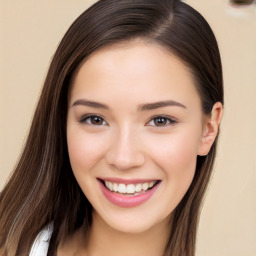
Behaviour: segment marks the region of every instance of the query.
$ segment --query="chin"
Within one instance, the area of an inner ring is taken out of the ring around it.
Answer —
[[[138,234],[143,233],[162,225],[168,225],[169,221],[171,217],[171,214],[167,216],[154,216],[154,214],[146,213],[137,214],[125,213],[127,214],[122,214],[119,216],[114,215],[106,216],[103,215],[101,218],[104,223],[112,229],[113,229],[122,233],[133,234]]]

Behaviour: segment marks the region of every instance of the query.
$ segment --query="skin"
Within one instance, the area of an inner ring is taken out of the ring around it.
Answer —
[[[197,155],[207,155],[217,134],[222,114],[222,108],[221,103],[215,103],[211,116],[205,116],[202,111],[200,98],[190,71],[179,59],[160,46],[138,41],[127,43],[102,49],[93,54],[81,67],[75,78],[70,91],[67,124],[67,138],[70,160],[73,171],[78,183],[86,196],[93,206],[93,224],[87,240],[81,230],[58,248],[58,255],[102,255],[110,256],[162,255],[168,236],[171,214],[190,186],[194,175]],[[112,204],[103,195],[98,182],[99,177],[105,179],[110,177],[128,179],[148,179],[161,181],[156,191],[151,198],[139,206],[127,208]],[[143,105],[162,101],[175,101],[175,104],[149,109]],[[103,104],[108,108],[83,104],[81,100],[91,101]],[[97,122],[93,122],[88,113],[98,117]],[[155,117],[161,117],[160,121]]]

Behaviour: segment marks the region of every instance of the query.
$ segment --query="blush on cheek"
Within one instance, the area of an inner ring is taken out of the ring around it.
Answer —
[[[173,137],[166,143],[159,143],[157,147],[156,146],[154,150],[155,161],[160,162],[160,167],[164,173],[165,178],[168,184],[168,190],[170,194],[170,199],[171,211],[175,208],[182,199],[189,188],[193,179],[195,173],[197,157],[196,150],[198,145],[195,143],[195,139],[191,138],[191,136],[184,136],[184,133],[183,136],[179,136]]]
[[[161,159],[161,162],[164,163],[164,166],[174,166],[173,171],[177,170],[179,172],[184,169],[185,171],[187,166],[189,170],[193,165],[194,167],[197,157],[197,146],[195,142],[195,140],[193,140],[187,136],[177,136],[170,139],[166,139],[163,143],[155,143],[154,152],[158,159]]]
[[[106,145],[106,140],[102,139],[100,135],[95,135],[97,134],[91,135],[92,134],[86,135],[84,131],[79,131],[75,130],[70,130],[67,137],[69,157],[72,168],[75,171],[79,170],[86,171],[91,170],[94,165],[98,163],[100,159],[104,156],[104,152]]]

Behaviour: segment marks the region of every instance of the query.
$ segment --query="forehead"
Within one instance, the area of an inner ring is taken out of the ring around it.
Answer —
[[[200,102],[199,96],[197,92],[192,73],[186,65],[178,58],[170,52],[161,46],[137,41],[125,43],[114,45],[98,50],[88,58],[80,68],[76,75],[72,85],[70,98],[79,97],[91,97],[96,100],[105,101],[111,94],[115,100],[119,98],[121,103],[131,98],[138,101],[155,101],[172,98],[176,100],[182,100],[187,102],[187,104],[191,103]]]

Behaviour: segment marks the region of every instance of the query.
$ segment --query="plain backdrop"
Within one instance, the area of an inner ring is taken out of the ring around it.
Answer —
[[[256,4],[241,8],[231,6],[227,0],[216,0],[212,1],[200,0],[187,0],[186,2],[203,14],[213,28],[219,43],[223,64],[225,88],[225,111],[221,129],[219,149],[213,177],[205,201],[200,222],[196,256],[256,256],[256,108]],[[60,40],[74,19],[95,1],[89,0],[32,0],[12,1],[0,0],[0,190],[2,189],[19,156],[29,128],[34,109],[40,93],[50,60]]]

